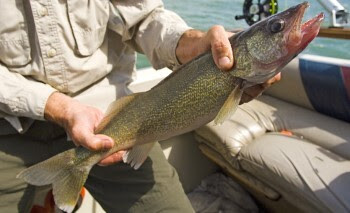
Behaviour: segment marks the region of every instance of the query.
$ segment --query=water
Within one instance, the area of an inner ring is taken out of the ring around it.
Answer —
[[[242,7],[244,0],[182,0],[178,1],[172,0],[163,0],[164,2],[165,8],[173,11],[180,15],[186,22],[190,26],[196,29],[207,31],[212,26],[218,24],[223,25],[228,30],[238,28],[246,28],[248,26],[244,20],[235,21],[234,16],[242,14]],[[350,60],[350,40],[323,38],[316,38],[304,51],[303,53],[325,56],[341,58]],[[330,22],[329,19],[329,13],[319,4],[317,0],[309,0],[310,6],[307,11],[304,19],[308,19],[313,17],[321,11],[325,12],[326,17],[323,23],[323,26],[328,26]],[[279,0],[279,11],[283,11],[293,5],[303,2],[305,0]],[[139,68],[151,66],[144,55],[138,55],[137,67]],[[350,10],[350,0],[338,0],[344,7]]]

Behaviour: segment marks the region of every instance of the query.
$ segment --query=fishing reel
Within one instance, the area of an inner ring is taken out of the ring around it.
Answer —
[[[278,5],[277,0],[263,0],[265,1],[257,0],[245,0],[243,6],[243,15],[234,16],[236,20],[245,19],[248,25],[253,25],[253,24],[270,16],[277,13],[278,9]]]

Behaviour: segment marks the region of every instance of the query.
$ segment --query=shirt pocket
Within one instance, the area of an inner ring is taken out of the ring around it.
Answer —
[[[22,66],[28,64],[31,60],[31,53],[29,40],[28,35],[28,29],[25,17],[24,8],[22,0],[13,0],[9,1],[5,0],[0,0],[0,61],[8,66]]]
[[[77,47],[76,50],[79,54],[83,56],[87,56],[93,54],[102,44],[104,40],[106,32],[109,16],[109,0],[88,0],[84,1],[78,0],[67,0],[68,6],[68,11],[69,19]]]

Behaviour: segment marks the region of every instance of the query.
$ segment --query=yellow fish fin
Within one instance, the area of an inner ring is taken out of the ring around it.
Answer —
[[[150,151],[153,147],[156,142],[152,142],[143,144],[139,145],[136,145],[126,152],[123,156],[123,162],[129,164],[136,170],[141,166],[146,159]]]
[[[240,101],[243,91],[238,84],[230,94],[214,120],[214,123],[215,125],[220,124],[220,125],[233,114],[236,110]]]
[[[142,93],[133,93],[135,94],[128,95],[121,98],[113,102],[109,105],[107,110],[106,110],[104,118],[102,120],[98,126],[95,131],[96,133],[100,132],[110,121],[112,117],[113,118],[115,116],[126,106],[136,97]]]

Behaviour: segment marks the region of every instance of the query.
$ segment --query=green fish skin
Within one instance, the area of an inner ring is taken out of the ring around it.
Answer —
[[[27,182],[34,185],[45,185],[52,184],[54,197],[56,205],[62,210],[69,212],[73,210],[77,202],[80,191],[85,182],[91,168],[107,155],[120,150],[130,149],[123,158],[124,162],[129,163],[136,169],[140,167],[146,158],[155,141],[162,140],[193,130],[215,119],[216,123],[220,124],[235,111],[243,91],[247,87],[264,82],[276,74],[291,60],[306,47],[317,34],[324,15],[322,13],[301,26],[301,20],[308,3],[302,3],[283,12],[270,17],[233,36],[230,40],[234,54],[235,62],[234,68],[228,72],[224,72],[218,69],[213,60],[211,53],[206,53],[196,58],[178,69],[149,91],[124,97],[111,104],[104,119],[96,130],[96,134],[104,134],[114,138],[115,144],[111,150],[94,152],[81,147],[68,150],[33,166],[21,172],[17,177],[22,178]]]

